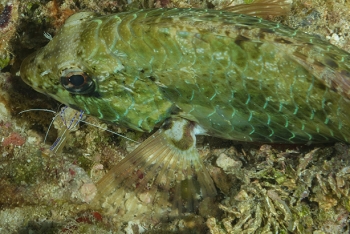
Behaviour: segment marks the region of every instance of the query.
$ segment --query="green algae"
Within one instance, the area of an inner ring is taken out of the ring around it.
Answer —
[[[29,184],[33,184],[37,182],[37,178],[41,176],[42,174],[43,167],[41,157],[39,154],[36,158],[34,154],[31,157],[26,160],[26,162],[23,162],[19,164],[14,164],[10,165],[11,169],[10,168],[12,180],[16,184],[22,184],[24,183]]]
[[[4,68],[9,64],[11,60],[10,56],[5,54],[5,55],[0,56],[0,71]]]

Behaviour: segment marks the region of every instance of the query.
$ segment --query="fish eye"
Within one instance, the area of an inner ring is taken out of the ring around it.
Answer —
[[[61,84],[65,89],[71,93],[76,94],[88,94],[93,92],[95,88],[95,86],[94,82],[88,74],[84,72],[79,70],[80,71],[70,69],[66,69],[68,70],[63,71],[60,80],[61,78]]]

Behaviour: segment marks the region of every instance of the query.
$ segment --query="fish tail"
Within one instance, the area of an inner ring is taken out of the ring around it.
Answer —
[[[201,159],[196,147],[196,141],[194,133],[194,123],[180,118],[169,121],[159,130],[151,136],[109,171],[97,184],[98,194],[95,199],[104,204],[103,206],[111,210],[111,205],[107,203],[112,202],[113,209],[118,210],[118,199],[121,199],[120,194],[122,189],[135,192],[141,202],[148,203],[157,206],[168,206],[172,203],[174,207],[178,209],[178,213],[193,212],[197,207],[200,200],[205,197],[216,195],[216,190],[214,184]],[[119,204],[124,202],[119,200]]]

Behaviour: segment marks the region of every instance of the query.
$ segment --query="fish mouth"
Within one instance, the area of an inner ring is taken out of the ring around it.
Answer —
[[[33,88],[38,91],[39,76],[38,65],[36,61],[37,55],[40,51],[39,49],[38,51],[34,52],[24,59],[20,67],[20,75],[23,81],[27,84]]]
[[[23,60],[21,65],[20,68],[20,75],[23,81],[27,84],[31,86],[32,81],[30,73],[31,73],[32,69],[31,69],[34,65],[34,63],[37,52],[35,52],[27,57]]]

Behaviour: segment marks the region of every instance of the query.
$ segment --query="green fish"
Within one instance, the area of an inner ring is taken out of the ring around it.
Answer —
[[[122,186],[135,190],[139,193],[145,192],[168,191],[169,199],[184,212],[196,209],[198,198],[217,195],[214,183],[202,162],[196,148],[196,135],[208,135],[220,138],[247,142],[304,144],[340,141],[350,143],[350,120],[348,116],[350,109],[350,54],[319,38],[282,25],[255,17],[228,11],[197,9],[150,9],[102,16],[87,12],[77,13],[69,18],[57,34],[46,46],[24,60],[20,71],[22,79],[37,91],[48,95],[68,106],[104,120],[139,131],[149,132],[159,128],[156,132],[113,168],[97,184],[99,193],[95,198],[104,206],[117,211],[118,188]]]

